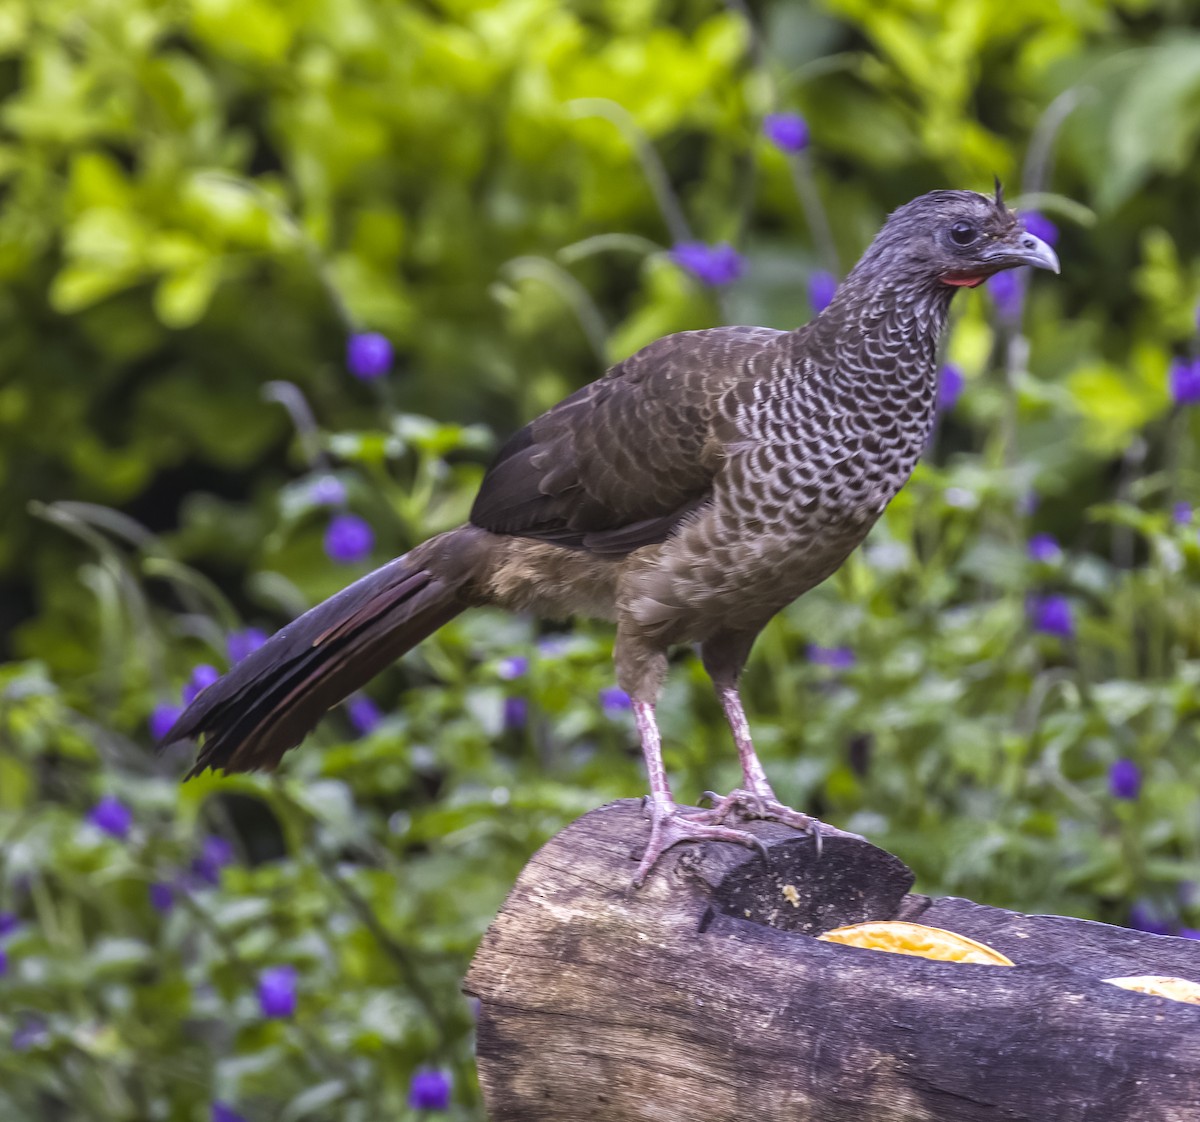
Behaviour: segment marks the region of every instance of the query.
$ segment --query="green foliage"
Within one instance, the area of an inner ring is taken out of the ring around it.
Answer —
[[[1019,326],[998,317],[985,292],[961,294],[947,352],[967,381],[914,479],[845,570],[784,613],[760,640],[745,686],[757,742],[781,797],[890,847],[918,870],[920,890],[1127,923],[1135,904],[1175,928],[1200,926],[1193,886],[1200,878],[1200,540],[1173,505],[1200,501],[1195,410],[1171,405],[1168,366],[1197,347],[1200,39],[1172,3],[1046,5],[1032,0],[766,2],[758,30],[716,0],[446,0],[438,5],[361,0],[10,0],[0,5],[0,657],[0,911],[21,921],[0,943],[0,1116],[205,1121],[218,1100],[250,1119],[404,1119],[410,1076],[422,1064],[454,1072],[452,1119],[482,1118],[470,1063],[473,1020],[458,987],[476,942],[535,846],[591,806],[644,789],[628,716],[598,702],[610,680],[608,631],[586,625],[549,635],[531,621],[478,612],[445,628],[371,688],[384,720],[364,736],[338,711],[276,777],[178,780],[185,760],[151,755],[147,718],[173,703],[198,662],[227,667],[226,637],[248,623],[271,629],[366,568],[463,519],[494,440],[656,336],[725,320],[794,327],[808,315],[804,283],[826,260],[821,212],[844,270],[892,207],[933,186],[990,186],[991,172],[1061,227],[1064,276],[1033,281]],[[700,667],[681,654],[662,705],[668,764],[683,799],[736,782],[736,758]],[[331,475],[376,534],[370,559],[337,566],[321,547],[331,510],[312,488]],[[716,293],[677,268],[665,251],[684,237],[739,245],[747,275]],[[348,332],[382,331],[399,355],[390,378],[360,383],[343,369]],[[254,994],[261,969],[296,966],[300,1000],[293,1018],[265,1018]],[[793,161],[759,135],[763,113],[802,111],[813,146]],[[1077,626],[1069,639],[1036,631],[1028,598],[1065,595]],[[87,817],[105,794],[131,808],[129,837],[107,837]],[[212,834],[234,842],[237,858],[214,879],[192,869]],[[1138,798],[1114,798],[1109,767],[1133,760],[1144,779]],[[855,665],[839,671],[805,656],[809,643],[852,648]],[[1063,556],[1033,561],[1025,546],[1035,531],[1057,535]]]

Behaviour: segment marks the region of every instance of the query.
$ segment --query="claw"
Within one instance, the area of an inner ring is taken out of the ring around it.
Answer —
[[[780,803],[773,795],[765,795],[755,791],[740,788],[721,798],[710,791],[705,794],[714,804],[710,810],[697,812],[695,820],[711,823],[722,823],[734,812],[740,813],[743,817],[777,821],[801,831],[813,833],[817,837],[818,851],[820,843],[819,820]]]
[[[671,801],[651,799],[651,832],[646,848],[633,879],[633,887],[640,887],[665,851],[675,845],[684,842],[720,841],[742,845],[756,849],[766,858],[768,854],[765,844],[752,834],[713,822],[700,822],[695,816],[684,813]]]

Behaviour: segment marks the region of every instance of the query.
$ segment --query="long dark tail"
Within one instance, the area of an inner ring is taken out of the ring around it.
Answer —
[[[299,744],[327,711],[469,605],[464,593],[472,574],[470,560],[478,531],[465,527],[440,536],[371,573],[294,620],[195,698],[163,739],[163,744],[205,736],[189,778],[211,767],[234,771],[274,767],[288,749]]]

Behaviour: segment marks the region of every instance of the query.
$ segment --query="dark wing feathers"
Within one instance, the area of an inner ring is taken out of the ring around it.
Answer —
[[[504,445],[483,481],[471,514],[471,523],[493,532],[532,538],[599,554],[619,555],[665,539],[684,516],[706,503],[722,455],[713,430],[720,398],[731,385],[756,378],[751,361],[783,333],[763,328],[720,328],[666,336],[611,369],[604,377],[576,392],[525,427]]]

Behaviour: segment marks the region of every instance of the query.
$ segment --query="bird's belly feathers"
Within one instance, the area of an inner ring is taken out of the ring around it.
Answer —
[[[741,463],[731,460],[718,484],[712,505],[700,512],[623,580],[622,606],[640,625],[674,642],[692,642],[720,629],[757,629],[790,602],[831,575],[861,542],[910,474],[917,456],[870,447],[811,457],[801,464],[788,459],[785,451],[761,445],[747,450]]]

